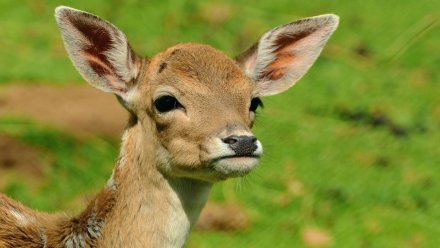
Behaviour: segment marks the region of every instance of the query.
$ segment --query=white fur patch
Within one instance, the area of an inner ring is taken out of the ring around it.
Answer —
[[[87,232],[91,239],[96,239],[101,235],[101,231],[104,225],[104,221],[96,218],[97,217],[92,217],[87,220]]]
[[[231,148],[229,144],[224,143],[220,138],[216,137],[214,137],[211,142],[209,146],[209,150],[210,156],[209,154],[209,159],[214,160],[221,157],[232,156],[236,154]],[[257,140],[256,144],[257,148],[253,153],[254,156],[261,156],[263,152],[263,148],[261,142]]]
[[[44,232],[44,231],[40,229],[40,234],[41,244],[43,245],[42,248],[47,248],[47,236]]]
[[[17,224],[22,225],[20,226],[24,226],[26,225],[30,222],[30,218],[28,218],[23,214],[17,210],[16,209],[12,209],[10,212],[12,216],[16,219]]]
[[[73,233],[71,234],[65,238],[64,243],[65,248],[85,248],[86,246],[86,240],[85,240],[83,235],[81,234],[77,234]]]
[[[224,176],[227,177],[234,177],[243,176],[247,174],[255,168],[258,164],[260,160],[259,158],[263,153],[263,148],[261,142],[257,140],[256,144],[257,148],[252,155],[256,157],[233,157],[237,153],[231,149],[230,145],[225,143],[219,138],[214,138],[209,148],[210,152],[210,159],[216,162],[213,164],[213,168]],[[222,158],[230,156],[232,158]]]
[[[168,179],[169,183],[174,186],[170,196],[171,196],[169,203],[172,205],[171,210],[168,214],[165,223],[170,246],[166,247],[183,247],[190,232],[192,227],[195,223],[201,211],[207,200],[211,188],[211,184],[193,181],[191,179],[175,178],[173,179]]]
[[[112,190],[116,190],[116,182],[114,178],[115,171],[113,170],[112,174],[108,181],[107,182],[106,187],[112,189]]]
[[[88,244],[93,243],[101,236],[101,232],[104,225],[104,220],[96,217],[95,213],[96,209],[94,211],[91,215],[87,220],[86,228],[85,232],[83,228],[79,229],[81,231],[76,230],[72,230],[70,234],[66,236],[63,242],[66,248],[80,248],[89,247]]]

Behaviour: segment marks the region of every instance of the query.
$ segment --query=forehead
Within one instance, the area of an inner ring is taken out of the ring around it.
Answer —
[[[155,58],[152,64],[157,84],[164,84],[182,90],[188,90],[207,93],[226,92],[237,94],[243,94],[247,95],[252,94],[253,87],[253,83],[244,73],[235,61],[230,58],[220,51],[206,45],[186,43],[177,45],[169,49]]]

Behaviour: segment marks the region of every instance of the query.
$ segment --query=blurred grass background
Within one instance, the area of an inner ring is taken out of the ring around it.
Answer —
[[[114,0],[110,1],[52,1],[34,0],[22,1],[2,0],[0,4],[0,85],[35,84],[56,86],[61,85],[86,85],[67,58],[53,16],[54,7],[66,5],[94,13],[112,22],[125,32],[138,54],[150,56],[178,42],[192,41],[209,44],[234,56],[251,44],[266,30],[299,18],[333,12],[342,18],[339,28],[308,75],[290,91],[264,100],[266,108],[261,110],[254,130],[265,147],[266,155],[257,171],[246,178],[226,181],[215,186],[211,197],[213,201],[238,203],[251,219],[248,228],[233,232],[193,232],[187,247],[301,247],[305,246],[342,247],[437,247],[440,241],[440,32],[440,4],[437,0],[345,1],[301,1],[297,0],[247,1],[240,0],[206,1],[173,0],[169,1]],[[43,176],[35,183],[30,183],[18,173],[7,171],[11,176],[0,185],[3,192],[37,209],[50,211],[61,210],[74,212],[84,205],[84,195],[90,196],[100,188],[109,176],[118,152],[118,140],[103,136],[78,137],[45,123],[37,122],[24,116],[0,118],[0,134],[11,136],[38,150]]]

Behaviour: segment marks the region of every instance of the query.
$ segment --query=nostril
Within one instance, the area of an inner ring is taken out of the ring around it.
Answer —
[[[234,151],[236,155],[243,156],[250,156],[256,151],[258,147],[257,142],[257,138],[254,136],[246,136],[244,135],[240,136],[232,135],[221,140],[223,141],[223,142],[229,145],[230,149]]]
[[[239,141],[239,137],[234,135],[227,137],[221,140],[225,143],[231,145],[237,143]]]

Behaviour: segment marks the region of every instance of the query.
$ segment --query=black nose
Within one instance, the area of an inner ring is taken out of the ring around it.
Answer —
[[[225,143],[228,144],[231,149],[237,154],[235,155],[244,156],[248,156],[252,155],[254,151],[258,148],[256,143],[257,139],[255,136],[240,136],[232,135],[221,140]]]

